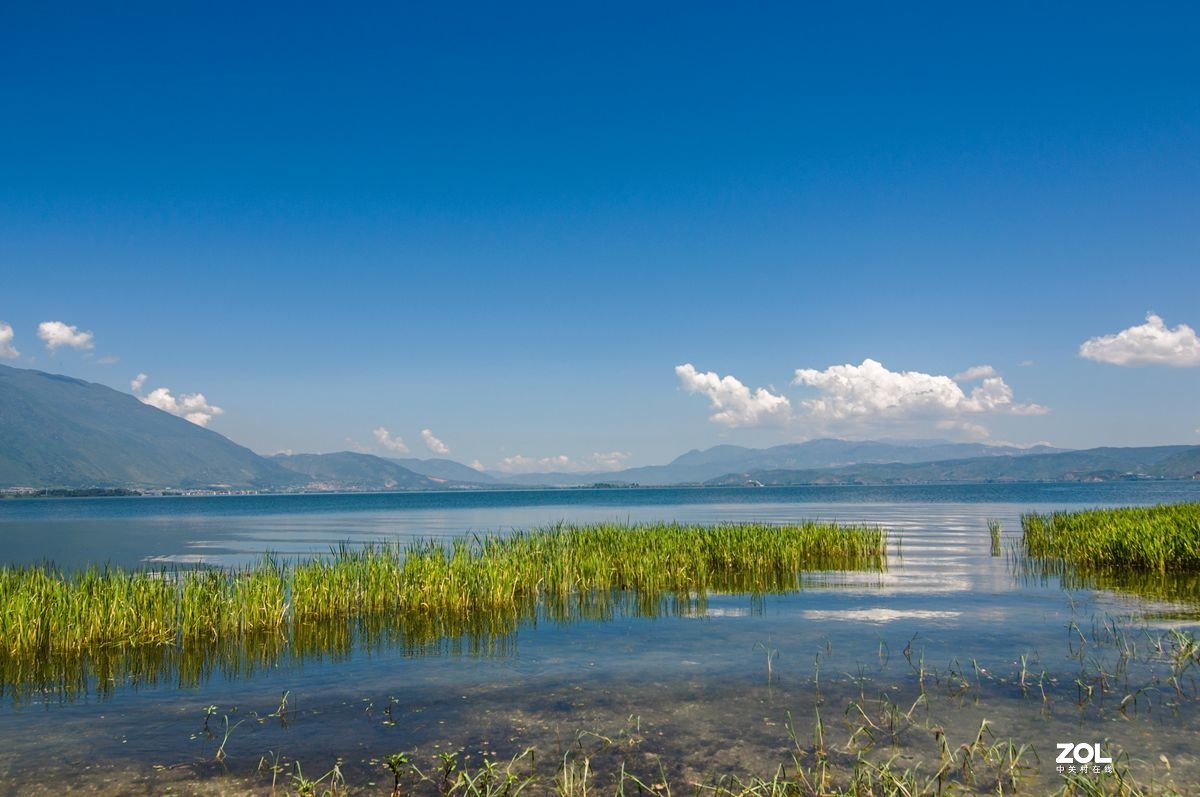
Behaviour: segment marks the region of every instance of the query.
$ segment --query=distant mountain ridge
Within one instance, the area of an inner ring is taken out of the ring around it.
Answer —
[[[1026,448],[940,441],[918,441],[914,445],[877,441],[855,441],[821,438],[800,443],[784,444],[762,449],[725,445],[685,453],[666,465],[646,466],[606,472],[508,475],[492,472],[496,478],[515,484],[563,486],[601,482],[634,483],[649,486],[661,486],[673,484],[699,484],[731,473],[764,470],[831,468],[860,463],[907,463],[995,456],[1024,456],[1059,452],[1064,450],[1045,446]]]
[[[918,463],[857,464],[835,468],[754,470],[724,475],[707,481],[709,486],[727,486],[751,484],[775,485],[828,484],[903,484],[959,482],[1098,481],[1134,478],[1190,479],[1200,477],[1200,446],[1158,446],[1125,448],[1105,447],[1076,451],[1019,456],[993,456]]]
[[[284,468],[307,477],[309,489],[346,489],[380,491],[393,490],[431,490],[442,489],[446,486],[445,479],[434,479],[406,468],[393,461],[372,455],[353,452],[337,452],[325,454],[307,454],[275,455],[272,459]]]
[[[442,458],[421,459],[417,458],[386,458],[414,472],[437,479],[464,482],[490,484],[500,483],[498,479],[492,475],[455,461]]]

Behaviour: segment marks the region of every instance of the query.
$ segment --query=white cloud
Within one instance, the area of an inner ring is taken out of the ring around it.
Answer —
[[[536,473],[555,472],[578,473],[622,469],[624,462],[630,455],[624,452],[614,451],[612,452],[595,452],[579,460],[573,459],[565,455],[556,455],[537,458],[524,456],[519,454],[502,459],[495,469],[505,473]]]
[[[533,458],[518,454],[503,458],[497,466],[497,470],[506,473],[523,473],[557,471],[567,470],[571,462],[568,456],[561,455]]]
[[[450,450],[446,444],[434,435],[429,428],[421,430],[421,436],[423,441],[427,447],[432,453],[440,455],[446,455],[450,453]]]
[[[119,363],[119,357],[110,354],[102,357],[97,360],[97,364],[104,365],[113,365]]]
[[[1168,328],[1161,317],[1153,313],[1148,313],[1144,324],[1128,328],[1114,334],[1091,338],[1080,345],[1079,356],[1092,360],[1121,366],[1164,365],[1179,367],[1200,366],[1200,338],[1190,326],[1181,323],[1173,329]]]
[[[674,368],[682,386],[688,393],[700,393],[708,397],[714,413],[710,416],[710,420],[730,427],[751,426],[766,422],[786,420],[790,416],[791,407],[788,399],[762,388],[752,391],[733,376],[721,377],[713,372],[699,373],[692,364],[687,363]]]
[[[8,323],[0,322],[0,359],[17,359],[20,355],[19,351],[13,346],[14,332],[12,327]]]
[[[177,397],[172,394],[169,388],[161,387],[155,389],[145,396],[139,396],[140,400],[144,403],[185,419],[202,427],[207,426],[214,416],[223,414],[224,409],[210,404],[202,393],[182,394]]]
[[[1047,410],[1039,405],[1014,403],[1012,390],[999,375],[986,376],[982,365],[958,376],[973,380],[982,378],[982,382],[967,394],[952,377],[912,371],[892,372],[876,360],[866,359],[859,365],[850,364],[831,366],[823,371],[797,368],[793,384],[817,388],[820,396],[800,403],[812,418],[837,421],[859,418],[885,418],[898,419],[919,418],[952,420],[959,416],[986,413],[1025,415],[1044,414]],[[989,367],[986,373],[995,374]]]
[[[140,394],[148,378],[145,373],[139,373],[130,383],[131,389],[138,399],[144,403],[185,419],[202,427],[207,426],[214,416],[225,413],[223,409],[210,404],[202,393],[182,394],[177,397],[172,394],[169,388],[159,387],[146,396]]]
[[[407,453],[409,450],[401,437],[397,436],[393,437],[387,428],[381,426],[374,429],[372,433],[379,445],[390,451],[398,453]]]
[[[589,463],[597,470],[619,470],[625,467],[625,460],[629,459],[629,454],[625,452],[615,451],[609,452],[597,452],[592,454],[589,459]]]
[[[969,382],[984,378],[998,376],[996,371],[991,365],[981,365],[972,367],[953,376],[954,382]]]
[[[469,465],[471,468],[481,472],[486,469],[482,462],[478,459],[474,459]]]
[[[94,347],[92,332],[81,332],[75,325],[68,325],[59,321],[46,321],[40,323],[38,327],[38,337],[44,341],[48,350],[52,353],[62,347],[90,350]]]

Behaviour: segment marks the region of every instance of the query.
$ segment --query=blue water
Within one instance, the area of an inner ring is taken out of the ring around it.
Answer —
[[[340,543],[453,535],[539,526],[560,522],[659,521],[716,522],[730,520],[781,522],[809,518],[885,521],[894,513],[908,513],[914,506],[991,505],[1008,513],[1055,508],[1200,501],[1200,481],[1083,483],[1079,484],[1044,483],[888,486],[818,486],[745,488],[568,489],[460,492],[323,494],[206,497],[153,497],[13,500],[0,502],[0,562],[27,563],[49,560],[68,569],[99,561],[127,566],[198,563],[228,565],[246,562],[268,551],[285,555],[321,554]]]
[[[937,761],[929,727],[942,727],[953,747],[972,738],[985,718],[998,738],[1033,744],[1040,754],[1024,794],[1050,790],[1056,741],[1102,742],[1137,759],[1130,763],[1140,778],[1167,777],[1158,755],[1168,756],[1177,786],[1200,781],[1200,688],[1189,671],[1182,696],[1169,683],[1171,656],[1154,648],[1172,630],[1200,633],[1200,606],[1098,587],[1063,589],[1056,579],[1023,576],[1008,556],[989,556],[988,519],[1002,522],[1006,551],[1016,544],[1022,512],[1200,500],[1200,481],[1095,484],[579,490],[220,497],[15,500],[0,503],[0,562],[52,560],[69,567],[104,560],[135,566],[180,563],[237,564],[269,551],[287,554],[321,553],[338,544],[598,520],[787,521],[818,517],[877,523],[888,528],[893,547],[885,573],[805,573],[802,590],[782,596],[715,595],[692,612],[525,626],[482,647],[461,639],[417,649],[382,641],[307,651],[285,649],[253,660],[220,660],[186,678],[168,668],[158,677],[125,675],[66,695],[55,689],[0,699],[0,791],[55,794],[64,791],[147,792],[271,791],[258,763],[268,751],[319,775],[339,757],[359,785],[381,776],[378,758],[404,749],[427,767],[440,750],[514,754],[530,743],[553,757],[582,729],[614,734],[633,716],[640,723],[645,777],[666,761],[676,779],[701,778],[712,772],[769,772],[791,749],[784,726],[792,716],[805,740],[819,708],[833,746],[846,748],[849,705],[913,704],[920,694],[918,671],[931,670],[920,726],[877,753]],[[209,705],[236,725],[222,766],[212,762],[215,741],[200,729]],[[1133,661],[1123,663],[1124,646],[1106,638],[1110,622],[1137,648]],[[1094,675],[1097,668],[1125,673],[1106,695]],[[286,724],[270,717],[286,691],[293,709]],[[1076,654],[1081,634],[1088,639],[1083,664]],[[1086,686],[1097,689],[1097,698],[1079,702]],[[1136,692],[1132,711],[1120,701]]]

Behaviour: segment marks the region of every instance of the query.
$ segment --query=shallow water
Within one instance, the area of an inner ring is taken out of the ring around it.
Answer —
[[[127,675],[77,691],[8,692],[0,709],[0,782],[26,792],[72,788],[145,793],[270,789],[271,774],[256,771],[268,751],[319,776],[339,758],[351,783],[391,783],[377,759],[402,749],[426,766],[437,752],[462,749],[480,761],[487,750],[505,759],[534,744],[548,773],[565,752],[592,752],[597,769],[624,759],[643,777],[689,782],[729,773],[768,775],[798,747],[812,759],[818,710],[831,760],[848,765],[871,732],[876,737],[870,755],[937,769],[937,727],[954,748],[973,739],[986,718],[992,737],[1032,745],[1022,788],[1035,795],[1057,781],[1055,742],[1100,742],[1143,780],[1168,778],[1179,787],[1200,781],[1200,725],[1195,668],[1172,666],[1170,629],[1200,630],[1200,608],[1186,595],[1080,583],[1065,591],[1056,576],[1025,573],[1010,556],[990,557],[986,519],[1000,519],[1008,548],[1026,510],[1200,499],[1200,483],[1118,485],[517,492],[503,494],[17,501],[0,504],[0,560],[54,559],[67,566],[107,559],[126,564],[246,561],[269,549],[285,554],[319,553],[338,543],[594,520],[771,521],[823,518],[879,523],[891,529],[893,546],[886,573],[805,573],[800,592],[765,596],[719,595],[649,617],[620,611],[610,620],[541,621],[499,638],[411,645],[383,636],[355,634],[190,671],[167,667],[156,681]],[[223,764],[213,762],[228,716],[230,728]],[[607,747],[585,730],[622,742]]]

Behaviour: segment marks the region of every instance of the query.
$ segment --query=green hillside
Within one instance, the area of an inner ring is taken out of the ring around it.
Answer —
[[[289,486],[302,481],[297,475],[212,431],[142,403],[137,398],[102,385],[39,371],[0,366],[0,487],[84,487],[201,488],[205,487],[258,488]]]

